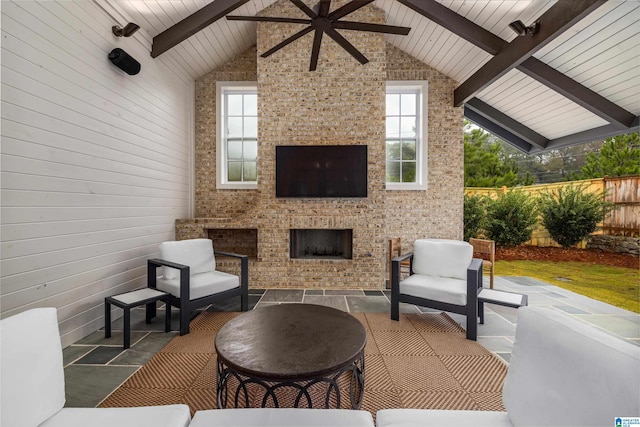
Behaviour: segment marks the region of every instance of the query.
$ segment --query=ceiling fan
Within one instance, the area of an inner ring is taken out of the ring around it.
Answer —
[[[309,25],[260,55],[265,58],[312,31],[315,31],[311,56],[309,71],[316,71],[318,58],[323,36],[325,33],[363,65],[369,60],[335,29],[343,29],[401,35],[408,35],[410,27],[405,27],[339,20],[347,15],[374,1],[375,0],[353,0],[330,13],[331,0],[321,0],[313,9],[309,7],[301,0],[290,0],[293,4],[305,13],[310,19],[302,19],[283,17],[239,16],[226,16],[230,20],[276,22],[303,24]]]

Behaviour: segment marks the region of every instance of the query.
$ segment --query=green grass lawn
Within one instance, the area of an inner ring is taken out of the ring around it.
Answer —
[[[502,276],[526,276],[538,279],[591,298],[602,301],[621,308],[640,313],[640,273],[638,269],[632,269],[577,262],[554,262],[517,260],[518,261],[497,261],[495,267],[495,274]],[[569,279],[568,281],[560,279]]]

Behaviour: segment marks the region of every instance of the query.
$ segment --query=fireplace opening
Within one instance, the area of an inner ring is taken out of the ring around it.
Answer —
[[[221,251],[235,253],[245,255],[252,259],[256,259],[258,251],[258,230],[250,228],[239,229],[235,228],[227,229],[206,229],[207,237],[213,241],[213,246],[216,251]]]
[[[293,259],[352,259],[352,241],[353,229],[290,229],[290,257]]]

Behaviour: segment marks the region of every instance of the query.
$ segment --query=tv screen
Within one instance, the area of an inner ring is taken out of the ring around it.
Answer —
[[[339,146],[276,146],[276,197],[367,197],[367,145],[341,145]]]

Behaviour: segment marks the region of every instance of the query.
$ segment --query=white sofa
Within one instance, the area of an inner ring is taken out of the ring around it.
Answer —
[[[640,347],[612,336],[554,309],[535,307],[521,307],[519,311],[514,345],[506,379],[503,388],[503,402],[507,412],[454,411],[396,409],[382,410],[377,413],[376,421],[377,427],[404,427],[429,425],[468,426],[598,426],[614,425],[615,417],[640,417]]]
[[[5,427],[150,427],[184,427],[189,425],[191,419],[189,407],[185,405],[175,405],[129,408],[64,408],[65,400],[65,387],[62,352],[55,308],[40,308],[26,311],[2,320],[0,326],[0,426]]]

